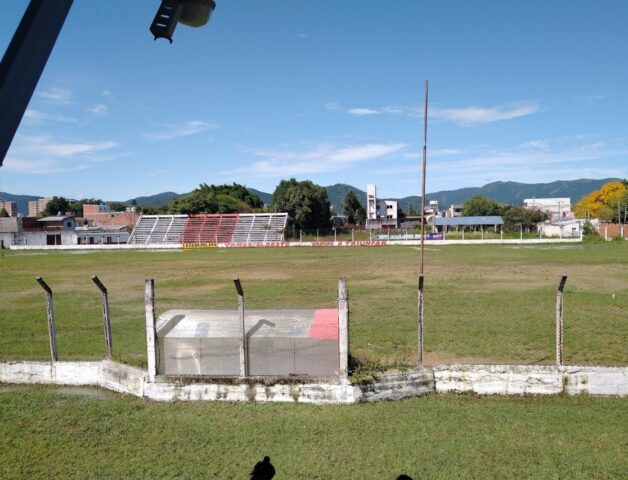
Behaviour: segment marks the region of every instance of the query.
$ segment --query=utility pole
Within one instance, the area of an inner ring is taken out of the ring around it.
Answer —
[[[427,129],[428,107],[428,82],[426,79],[425,84],[425,95],[424,118],[424,143],[422,153],[422,184],[421,207],[421,237],[420,260],[420,275],[424,274],[424,247],[425,225],[425,196],[426,174],[426,163],[427,141]]]
[[[428,82],[426,79],[425,84],[425,97],[424,120],[424,140],[422,160],[422,184],[421,207],[421,237],[420,260],[420,269],[418,287],[418,342],[417,357],[418,367],[422,369],[424,362],[424,271],[424,248],[425,226],[425,195],[426,173],[427,130],[428,100]]]

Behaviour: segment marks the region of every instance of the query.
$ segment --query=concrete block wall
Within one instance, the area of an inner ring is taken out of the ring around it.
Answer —
[[[421,396],[435,391],[434,375],[431,369],[424,370],[399,372],[393,371],[374,376],[373,381],[363,382],[359,383],[356,387],[356,399],[363,402],[372,402],[382,400],[398,400],[409,397]]]

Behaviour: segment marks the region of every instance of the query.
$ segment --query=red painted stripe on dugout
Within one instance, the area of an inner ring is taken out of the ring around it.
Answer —
[[[320,309],[315,311],[314,318],[308,332],[308,338],[324,340],[336,340],[339,338],[338,327],[338,309]]]

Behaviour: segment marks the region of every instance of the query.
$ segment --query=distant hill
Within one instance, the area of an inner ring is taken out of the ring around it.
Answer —
[[[174,192],[165,192],[156,194],[151,196],[146,196],[138,197],[122,202],[117,202],[127,205],[131,205],[134,200],[138,206],[147,206],[160,207],[166,205],[174,198],[175,198],[181,195]],[[114,203],[112,202],[106,202],[109,203]]]
[[[335,213],[342,213],[342,201],[349,191],[353,191],[360,202],[366,208],[366,192],[347,184],[336,184],[334,185],[325,187],[327,191],[328,198],[333,206]]]
[[[38,196],[28,195],[15,195],[4,192],[0,192],[0,200],[5,201],[14,201],[17,203],[17,207],[18,213],[24,215],[24,216],[28,215],[28,201],[36,200],[43,197]]]
[[[247,189],[250,193],[257,194],[265,205],[271,203],[272,199],[272,194],[260,191],[253,188],[248,188],[247,186]]]
[[[584,179],[569,181],[557,181],[549,183],[529,184],[514,182],[493,182],[480,187],[474,187],[428,193],[426,197],[427,201],[432,200],[437,200],[441,209],[446,208],[453,204],[462,204],[467,199],[477,195],[486,196],[500,203],[517,205],[522,203],[524,198],[569,197],[573,205],[583,196],[592,191],[598,189],[606,182],[620,180],[614,177],[604,179]],[[340,213],[342,209],[342,200],[349,191],[353,191],[362,204],[366,206],[366,192],[350,185],[344,184],[335,184],[326,187],[328,197],[336,212]],[[130,205],[134,199],[138,206],[148,206],[159,207],[167,204],[174,198],[184,195],[173,192],[164,192],[149,196],[137,197],[120,203]],[[29,195],[14,195],[0,191],[0,200],[16,201],[18,205],[18,212],[24,215],[28,214],[28,201],[37,199],[42,197]],[[398,199],[400,207],[407,212],[411,204],[416,211],[420,209],[420,196],[410,196]],[[260,191],[249,187],[249,191],[260,196],[265,205],[272,201],[272,194]]]
[[[573,205],[589,192],[599,189],[602,185],[610,181],[619,180],[615,178],[607,178],[605,179],[582,179],[570,181],[557,181],[549,183],[529,184],[514,182],[495,182],[479,187],[464,188],[455,190],[434,192],[426,195],[427,200],[437,200],[440,208],[445,208],[453,204],[462,204],[467,199],[477,195],[485,196],[500,203],[516,205],[522,203],[524,198],[538,198],[569,197]],[[399,199],[400,207],[407,211],[410,202],[416,210],[420,205],[420,196],[412,196]]]

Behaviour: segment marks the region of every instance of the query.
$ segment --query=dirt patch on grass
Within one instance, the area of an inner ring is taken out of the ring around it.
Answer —
[[[73,396],[84,397],[94,399],[105,400],[113,398],[114,394],[106,390],[98,388],[92,387],[80,387],[69,386],[67,387],[60,387],[56,389],[56,394],[64,396]]]

